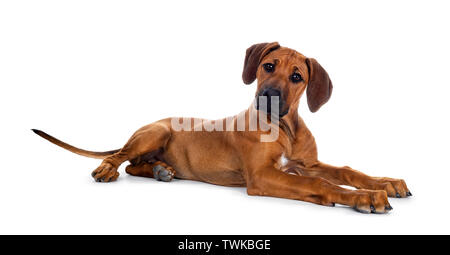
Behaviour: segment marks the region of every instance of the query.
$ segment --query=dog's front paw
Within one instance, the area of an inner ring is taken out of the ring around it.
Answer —
[[[119,173],[117,171],[117,167],[116,167],[109,163],[105,162],[103,162],[100,166],[93,171],[91,175],[95,180],[97,182],[110,182],[114,181],[119,177]]]
[[[412,194],[409,190],[407,186],[405,181],[401,179],[397,179],[384,177],[381,177],[377,178],[373,178],[372,182],[371,189],[378,190],[382,190],[386,191],[389,197],[403,198],[405,197],[412,196]]]
[[[393,209],[389,203],[386,191],[380,190],[358,190],[357,193],[359,193],[355,202],[354,209],[359,212],[364,213],[386,213]]]

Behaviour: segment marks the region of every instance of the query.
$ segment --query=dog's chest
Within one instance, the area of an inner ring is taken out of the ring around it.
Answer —
[[[286,166],[289,161],[289,159],[284,155],[286,154],[282,154],[280,157],[279,161],[281,166],[284,167],[282,166]]]
[[[277,164],[276,164],[278,169],[281,170],[287,166],[290,160],[288,159],[284,153],[279,157],[278,161],[277,159]]]

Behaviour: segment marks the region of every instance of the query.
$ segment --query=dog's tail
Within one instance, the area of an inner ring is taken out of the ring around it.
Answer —
[[[103,159],[119,151],[120,150],[114,150],[102,152],[97,152],[89,151],[77,148],[73,146],[61,141],[54,137],[42,131],[36,129],[32,129],[33,132],[45,139],[58,146],[77,154],[88,157],[92,158]]]

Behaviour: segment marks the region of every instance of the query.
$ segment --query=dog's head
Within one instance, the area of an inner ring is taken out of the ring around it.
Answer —
[[[259,110],[265,109],[269,114],[271,110],[271,96],[279,96],[279,113],[280,117],[286,115],[291,107],[297,105],[302,94],[306,88],[306,90],[309,109],[314,113],[324,104],[329,100],[332,92],[332,83],[327,73],[319,63],[315,59],[306,57],[294,50],[280,46],[277,42],[256,44],[247,49],[242,77],[245,84],[251,84],[255,79],[259,80],[256,95],[255,107]],[[267,107],[260,107],[258,98],[262,96],[267,98]]]

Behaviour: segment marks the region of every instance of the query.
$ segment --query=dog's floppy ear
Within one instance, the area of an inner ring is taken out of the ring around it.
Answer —
[[[261,60],[269,53],[274,50],[280,47],[277,41],[270,43],[262,43],[253,45],[247,49],[245,59],[243,71],[242,78],[245,84],[251,84],[256,78],[257,69],[259,65]]]
[[[324,104],[328,101],[331,96],[333,87],[330,78],[325,70],[315,59],[311,58],[307,58],[306,61],[309,71],[309,81],[307,87],[307,92],[306,90],[308,105],[311,112],[316,112]]]

